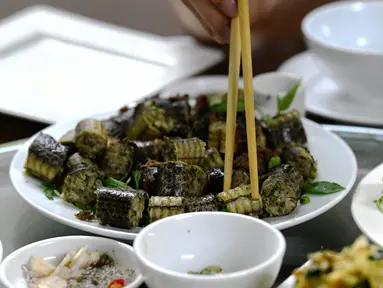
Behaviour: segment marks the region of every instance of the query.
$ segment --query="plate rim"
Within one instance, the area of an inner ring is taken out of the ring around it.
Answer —
[[[366,229],[362,223],[357,216],[355,209],[357,208],[356,200],[363,194],[363,190],[360,186],[365,185],[364,182],[368,179],[371,174],[376,172],[377,171],[382,170],[383,172],[383,163],[381,163],[371,170],[368,174],[364,176],[357,186],[354,194],[351,201],[351,211],[352,217],[355,223],[360,230],[365,235],[373,242],[378,245],[383,245],[383,243],[379,243],[376,239],[375,233],[371,233],[370,230]],[[379,184],[383,185],[383,181]]]
[[[13,157],[9,167],[9,173],[12,184],[18,194],[30,205],[35,209],[47,217],[64,225],[87,232],[107,237],[111,237],[119,239],[134,240],[138,232],[131,232],[130,230],[115,228],[111,229],[107,226],[101,226],[97,227],[90,225],[86,222],[75,221],[72,219],[57,214],[42,207],[27,197],[17,180],[15,179],[19,169],[16,165],[16,160],[21,152],[28,147],[35,137],[40,133],[55,126],[59,127],[64,126],[69,122],[74,122],[81,119],[75,119],[68,121],[63,121],[49,126],[30,137],[18,150]],[[349,155],[350,159],[353,164],[351,168],[351,178],[349,179],[344,191],[340,192],[338,197],[327,203],[321,207],[307,214],[303,215],[298,218],[293,218],[281,223],[272,224],[277,230],[283,230],[301,224],[319,216],[331,209],[344,199],[350,192],[356,180],[358,166],[355,154],[347,143],[340,137],[334,133],[326,130],[319,124],[303,117],[302,119],[303,123],[321,130],[338,142]],[[107,117],[115,114],[116,111],[93,115],[93,117],[98,118]]]
[[[318,116],[333,120],[345,122],[352,124],[367,125],[371,125],[376,126],[383,125],[383,117],[380,119],[374,118],[366,119],[363,115],[363,118],[359,118],[355,119],[355,116],[351,117],[351,115],[346,115],[334,110],[335,111],[330,111],[322,108],[315,105],[311,105],[308,97],[307,88],[306,91],[306,110],[309,112]],[[297,54],[288,59],[280,65],[277,71],[289,73],[295,73],[297,74],[296,70],[292,69],[296,63],[304,61],[306,57],[313,58],[313,54],[308,50]],[[305,78],[304,75],[304,82],[306,86],[312,86],[314,83],[314,81],[319,81],[321,78],[326,77],[318,68],[318,71],[309,77]],[[337,116],[333,116],[335,112]],[[356,101],[355,105],[359,104]]]

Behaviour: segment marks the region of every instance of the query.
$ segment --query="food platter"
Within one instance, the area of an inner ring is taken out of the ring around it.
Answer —
[[[304,205],[300,205],[290,214],[286,216],[264,219],[279,229],[285,229],[300,224],[320,215],[330,209],[342,200],[348,193],[352,187],[356,177],[357,165],[355,157],[352,151],[346,143],[336,135],[324,130],[321,126],[307,119],[302,119],[303,124],[308,138],[308,148],[318,164],[318,174],[317,181],[324,181],[335,182],[343,186],[345,189],[337,193],[325,195],[310,195],[311,202]],[[10,167],[10,178],[16,190],[22,198],[35,208],[50,218],[62,223],[81,230],[105,236],[122,239],[133,240],[140,228],[137,228],[129,230],[100,225],[96,222],[86,222],[79,220],[75,216],[79,209],[59,198],[55,198],[50,201],[44,194],[41,182],[25,174],[24,165],[28,153],[28,149],[32,142],[39,135],[35,135],[25,143],[15,156]],[[42,132],[50,135],[57,140],[64,134],[75,127],[80,119],[66,122],[60,122],[45,129]],[[116,114],[116,112],[93,116],[92,118],[101,120]]]
[[[362,179],[357,188],[352,200],[351,210],[354,221],[362,232],[378,245],[383,245],[383,230],[380,224],[383,220],[383,213],[378,208],[374,201],[376,201],[383,196],[382,192],[383,188],[383,163],[374,169]]]

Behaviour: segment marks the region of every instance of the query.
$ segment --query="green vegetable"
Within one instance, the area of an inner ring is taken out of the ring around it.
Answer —
[[[227,111],[227,101],[225,100],[221,102],[210,106],[210,110],[213,112],[220,113],[226,113]],[[245,101],[243,100],[238,100],[237,105],[237,112],[244,112],[245,110]]]
[[[207,267],[200,272],[195,272],[191,271],[187,273],[189,274],[200,275],[210,275],[219,274],[223,271],[221,267],[217,266],[210,266],[208,267]]]
[[[297,91],[301,83],[301,81],[300,81],[292,87],[284,96],[278,96],[277,99],[278,114],[286,110],[288,110],[292,103],[295,97]]]
[[[129,187],[127,183],[117,180],[111,177],[108,177],[103,183],[104,187],[111,188],[127,188]]]
[[[83,211],[88,211],[94,213],[96,213],[96,207],[94,206],[90,206],[79,204],[74,205],[79,209]]]
[[[269,162],[268,165],[268,169],[271,169],[275,167],[279,167],[281,165],[281,161],[280,157],[272,157]]]
[[[327,194],[331,194],[339,192],[345,189],[344,187],[336,183],[329,182],[323,181],[319,181],[321,182],[306,183],[303,187],[303,194],[323,194],[323,195]]]
[[[302,197],[301,196],[300,203],[303,204],[307,204],[311,202],[310,197],[306,195]]]
[[[139,227],[144,227],[150,224],[150,216],[148,215],[143,215],[143,216],[140,221]]]
[[[231,212],[227,209],[225,208],[220,211],[222,212],[229,212],[229,213]]]
[[[383,213],[383,205],[382,207],[383,200],[383,196],[378,199],[373,201],[376,205],[379,210]]]
[[[219,104],[226,100],[225,94],[215,93],[207,95],[207,99],[208,101],[209,107],[211,107],[215,105]]]
[[[44,188],[44,193],[49,200],[54,200],[52,199],[56,196],[60,197],[61,193],[60,192],[55,186],[55,185],[47,183],[44,183],[42,184]]]
[[[135,183],[135,188],[138,189],[139,189],[141,177],[141,172],[138,170],[134,170],[132,173],[133,178]]]

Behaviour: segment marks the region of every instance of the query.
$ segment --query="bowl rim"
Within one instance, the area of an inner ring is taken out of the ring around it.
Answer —
[[[250,275],[275,262],[280,258],[283,258],[286,251],[286,240],[282,233],[271,225],[264,221],[254,217],[235,213],[221,212],[217,212],[195,212],[171,216],[157,221],[149,225],[142,229],[134,241],[133,246],[137,259],[145,264],[144,265],[163,274],[176,278],[180,278],[204,282],[209,281],[220,281],[229,279],[236,279],[241,278],[247,275]],[[203,277],[196,275],[179,272],[164,268],[151,262],[145,257],[140,249],[143,245],[141,244],[144,240],[145,235],[152,229],[165,223],[179,219],[194,217],[210,216],[214,215],[218,217],[231,217],[240,218],[247,221],[250,221],[257,225],[260,225],[270,230],[277,239],[278,243],[277,249],[273,252],[272,256],[265,261],[255,266],[235,272],[225,273],[218,275],[209,275],[209,277]]]
[[[383,2],[379,0],[371,0],[367,1],[355,0],[346,0],[344,1],[338,1],[325,4],[318,7],[309,12],[303,19],[301,23],[301,30],[306,38],[310,41],[314,42],[318,45],[331,50],[335,50],[339,52],[355,55],[370,56],[379,56],[383,55],[383,51],[362,50],[353,48],[349,48],[338,45],[332,44],[322,40],[320,37],[318,37],[308,29],[309,23],[313,19],[318,15],[329,11],[333,9],[337,9],[351,6],[356,4],[371,5],[382,5],[383,7]]]
[[[108,243],[114,246],[120,246],[125,249],[131,253],[131,257],[135,257],[135,252],[133,248],[129,245],[118,241],[113,239],[101,237],[94,236],[76,235],[71,236],[67,236],[55,237],[42,240],[31,243],[20,248],[15,250],[6,257],[0,264],[0,281],[6,288],[11,287],[15,287],[8,277],[6,273],[10,266],[14,265],[13,260],[21,254],[38,246],[51,243],[57,245],[63,241],[74,240],[85,242],[84,245],[88,242],[97,241]],[[135,280],[127,285],[122,288],[139,287],[143,282],[143,277],[141,273],[138,269],[135,269],[137,276]]]

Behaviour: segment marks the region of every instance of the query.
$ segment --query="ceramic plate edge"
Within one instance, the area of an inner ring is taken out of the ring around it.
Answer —
[[[366,175],[365,175],[359,183],[353,196],[351,204],[351,211],[352,217],[354,221],[357,226],[362,232],[365,235],[372,241],[376,244],[379,245],[383,245],[383,243],[379,243],[375,238],[368,230],[364,228],[364,226],[359,219],[355,213],[356,206],[355,202],[358,197],[363,193],[363,190],[359,188],[361,187],[359,186],[363,185],[365,180],[369,177],[371,173],[373,173],[378,170],[383,170],[383,163],[381,163],[373,169]]]

